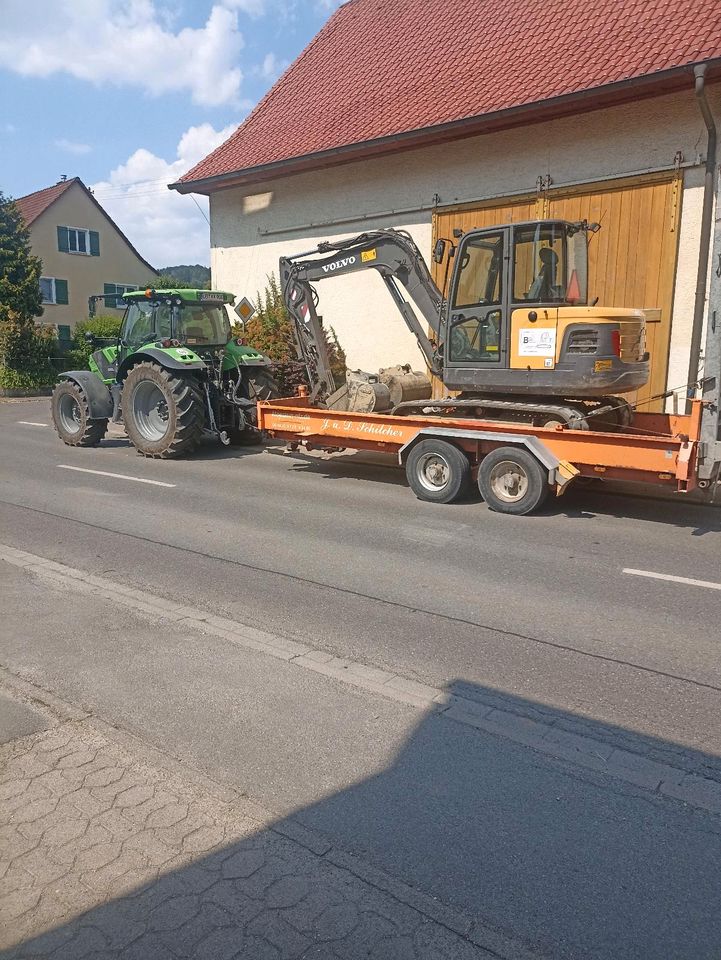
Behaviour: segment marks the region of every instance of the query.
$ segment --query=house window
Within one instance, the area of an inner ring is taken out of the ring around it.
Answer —
[[[116,297],[122,297],[127,291],[133,291],[138,289],[138,285],[108,283],[104,283],[105,305],[106,307],[114,309],[124,309],[124,304],[118,304]]]
[[[99,232],[78,227],[58,226],[57,230],[59,251],[78,255],[91,256],[100,256]]]
[[[68,304],[68,281],[58,278],[40,277],[40,288],[42,296],[42,302],[45,304]]]
[[[74,253],[81,253],[89,256],[89,231],[76,228],[68,228],[68,232],[69,252]]]

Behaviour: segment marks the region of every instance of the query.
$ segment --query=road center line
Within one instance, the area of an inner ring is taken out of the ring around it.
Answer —
[[[49,426],[45,423],[36,422],[28,421],[18,421],[17,423],[21,425],[27,425],[31,426],[44,427]]]
[[[721,583],[714,582],[666,574],[629,568],[624,568],[622,572],[626,574],[660,580],[701,587],[716,590],[721,590]]]
[[[136,477],[74,466],[69,465],[59,464],[58,468],[65,469],[91,474],[115,478],[137,482],[169,488],[175,488],[175,484],[163,482],[155,480]]]

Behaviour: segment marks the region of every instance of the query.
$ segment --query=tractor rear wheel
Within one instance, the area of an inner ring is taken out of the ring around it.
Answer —
[[[252,369],[248,375],[249,387],[249,394],[251,399],[264,401],[278,398],[280,395],[280,389],[277,382],[270,373],[263,369]]]
[[[205,418],[204,402],[198,383],[189,377],[177,376],[172,372],[153,363],[143,362],[131,369],[123,385],[122,398],[123,419],[128,437],[142,456],[167,459],[190,455],[199,444],[203,433]]]
[[[96,446],[104,437],[107,429],[108,419],[91,419],[88,401],[85,393],[77,383],[66,380],[57,384],[52,395],[51,406],[53,421],[58,434],[66,445],[85,447]]]

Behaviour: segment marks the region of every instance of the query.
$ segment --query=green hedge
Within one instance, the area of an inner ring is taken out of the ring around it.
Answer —
[[[54,332],[47,328],[39,328],[31,323],[24,323],[14,317],[0,326],[0,387],[7,389],[34,389],[54,385],[57,375],[49,358],[58,354],[58,345]]]

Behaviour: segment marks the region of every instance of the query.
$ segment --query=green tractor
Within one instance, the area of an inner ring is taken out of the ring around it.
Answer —
[[[58,435],[68,446],[95,446],[104,438],[109,421],[123,422],[130,441],[143,457],[172,458],[191,454],[204,436],[214,436],[226,444],[258,443],[261,435],[256,425],[256,400],[278,397],[278,387],[270,373],[270,360],[232,336],[226,307],[235,301],[231,293],[187,289],[151,290],[126,292],[122,299],[127,305],[118,339],[99,340],[87,335],[94,348],[88,369],[63,372],[52,396],[52,415]],[[96,302],[106,295],[91,296],[91,316]]]

